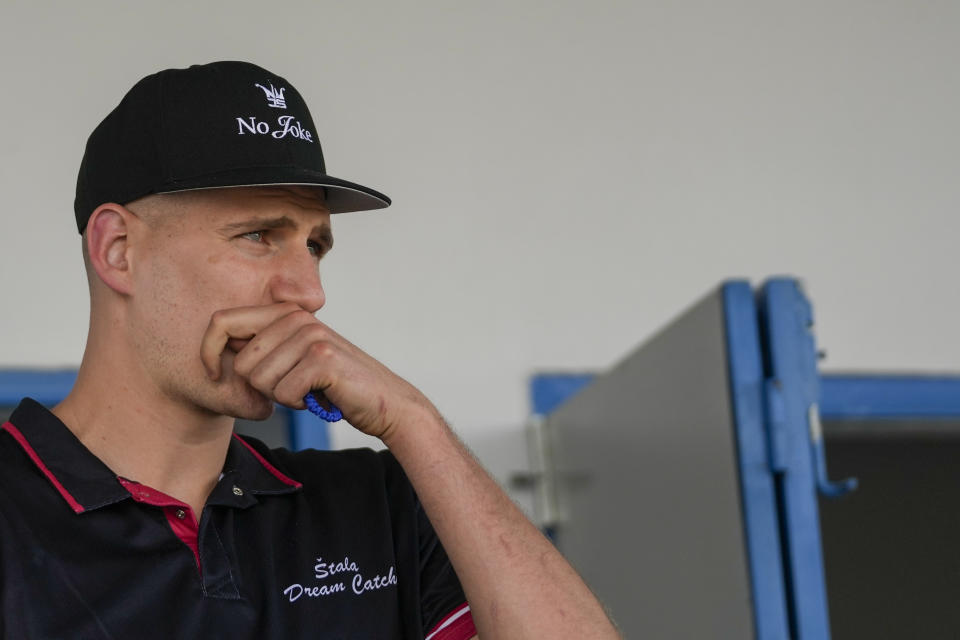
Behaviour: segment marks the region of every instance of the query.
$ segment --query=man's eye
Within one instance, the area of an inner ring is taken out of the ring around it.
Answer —
[[[241,237],[249,239],[255,242],[263,242],[264,231],[252,231],[242,234]]]
[[[313,256],[318,257],[322,257],[323,253],[323,247],[320,243],[313,241],[308,241],[307,246]]]

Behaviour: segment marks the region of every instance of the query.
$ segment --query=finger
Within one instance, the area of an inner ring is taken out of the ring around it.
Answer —
[[[249,378],[254,370],[283,344],[309,327],[319,329],[323,326],[312,314],[305,310],[299,309],[280,318],[259,331],[238,354],[233,363],[233,370],[242,377]],[[318,334],[317,339],[323,337]]]
[[[258,364],[246,375],[234,365],[234,370],[246,378],[251,386],[270,397],[275,399],[275,386],[303,361],[316,363],[320,369],[330,367],[335,348],[329,341],[325,341],[324,327],[318,323],[303,326],[287,339],[262,356]],[[306,389],[301,396],[306,394],[311,389]]]
[[[234,308],[214,312],[201,340],[200,357],[205,368],[212,379],[219,379],[221,372],[220,356],[230,338],[252,339],[259,330],[279,318],[302,308],[292,302],[272,305]]]
[[[324,395],[329,391],[334,382],[337,369],[337,365],[333,360],[339,357],[331,351],[322,357],[309,358],[302,360],[285,375],[276,385],[273,391],[273,399],[282,405],[296,409],[305,409],[304,396],[313,390],[324,391]],[[346,416],[346,409],[338,404],[337,406],[344,411]],[[328,396],[328,401],[333,402]]]

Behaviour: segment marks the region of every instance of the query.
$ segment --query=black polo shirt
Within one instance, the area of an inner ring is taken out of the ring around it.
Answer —
[[[0,637],[21,639],[242,638],[331,638],[463,640],[476,634],[460,584],[401,467],[389,453],[357,450],[335,452],[271,450],[257,440],[236,436],[231,440],[223,472],[197,523],[188,505],[131,479],[117,477],[49,411],[31,399],[23,400],[2,429],[0,445]]]

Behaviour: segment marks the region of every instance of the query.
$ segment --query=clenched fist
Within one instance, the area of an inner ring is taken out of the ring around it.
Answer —
[[[255,389],[277,403],[296,409],[304,409],[303,397],[312,390],[318,390],[343,411],[344,416],[354,427],[367,434],[386,440],[400,427],[435,409],[421,392],[294,303],[277,303],[272,305],[241,307],[217,311],[212,316],[201,342],[201,358],[210,378],[217,381],[221,375],[221,355],[227,346],[238,352],[232,364],[234,371]]]

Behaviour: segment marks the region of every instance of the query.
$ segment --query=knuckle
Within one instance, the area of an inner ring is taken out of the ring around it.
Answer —
[[[269,390],[272,386],[272,380],[270,375],[262,370],[256,369],[249,373],[248,378],[249,383],[255,388],[261,391]]]
[[[327,336],[323,326],[317,323],[310,323],[299,328],[296,333],[297,339],[304,340],[311,342],[321,342],[326,339]]]
[[[210,321],[210,325],[215,328],[221,327],[225,324],[226,318],[226,314],[225,310],[217,310],[212,313]]]
[[[308,354],[315,358],[323,359],[332,357],[334,355],[335,351],[334,347],[328,342],[322,341],[314,342],[308,347]]]

